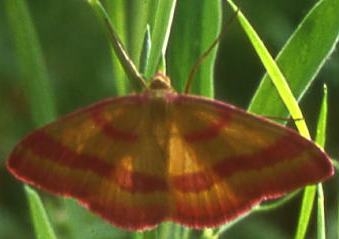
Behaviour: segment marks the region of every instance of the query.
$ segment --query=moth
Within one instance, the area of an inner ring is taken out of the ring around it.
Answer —
[[[127,230],[143,230],[152,228],[164,221],[173,221],[192,228],[201,228],[218,226],[247,212],[254,206],[264,200],[276,198],[306,185],[322,182],[333,174],[333,168],[327,155],[314,143],[301,136],[293,130],[280,125],[260,116],[256,116],[229,104],[199,96],[177,93],[172,89],[169,77],[159,72],[153,78],[149,85],[142,93],[107,99],[69,114],[31,133],[18,143],[10,155],[7,164],[9,171],[17,178],[23,182],[58,195],[75,198],[85,207],[117,226]]]

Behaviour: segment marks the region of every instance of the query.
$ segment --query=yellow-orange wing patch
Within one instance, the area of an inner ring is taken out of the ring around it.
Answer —
[[[280,196],[285,193],[303,186],[321,181],[333,174],[333,169],[327,156],[315,144],[289,129],[269,121],[261,117],[254,116],[233,106],[200,97],[181,95],[173,101],[173,110],[174,132],[171,143],[169,162],[170,179],[173,199],[170,201],[175,210],[172,211],[171,218],[175,221],[196,228],[219,225],[234,218],[247,211],[256,204],[263,200]]]
[[[8,163],[8,168],[15,176],[24,181],[35,186],[60,195],[77,198],[82,204],[105,218],[114,224],[123,228],[132,230],[143,229],[154,226],[163,220],[168,216],[168,199],[165,160],[160,160],[163,154],[154,146],[153,137],[147,137],[152,123],[149,112],[150,108],[149,100],[146,96],[136,95],[102,101],[87,108],[77,111],[33,132],[24,138],[15,148],[11,154]]]

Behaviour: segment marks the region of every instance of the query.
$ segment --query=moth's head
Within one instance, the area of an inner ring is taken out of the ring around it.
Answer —
[[[171,82],[170,78],[161,72],[157,72],[151,80],[150,82],[149,89],[154,90],[172,90],[171,83]]]

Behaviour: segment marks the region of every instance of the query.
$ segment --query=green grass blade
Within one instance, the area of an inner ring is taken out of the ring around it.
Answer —
[[[140,72],[145,73],[140,67],[139,61],[143,45],[144,37],[148,21],[148,14],[152,1],[135,1],[115,0],[117,1],[106,0],[104,3],[114,28],[125,46],[128,54]],[[127,94],[130,90],[125,71],[121,66],[120,61],[115,52],[112,50],[112,60],[113,78],[117,86],[117,94],[122,95]]]
[[[317,202],[317,239],[326,239],[326,231],[325,216],[324,197],[323,189],[322,184],[318,184],[317,187],[317,193],[318,197]]]
[[[132,237],[134,239],[143,239],[143,233],[134,233]]]
[[[189,239],[191,234],[192,230],[191,230],[188,228],[183,228],[182,237],[182,239]]]
[[[324,148],[325,147],[326,139],[327,118],[328,105],[327,104],[328,99],[327,88],[325,84],[323,90],[324,94],[321,106],[318,122],[317,127],[317,131],[315,139],[315,142],[317,142],[317,144]]]
[[[293,118],[300,118],[302,115],[297,103],[293,96],[292,92],[288,89],[288,85],[285,81],[284,77],[258,37],[240,11],[238,17],[239,21],[260,57],[280,96]],[[292,78],[302,75],[304,80],[302,84],[297,84],[301,88],[303,92],[319,70],[335,45],[339,30],[337,21],[336,26],[328,28],[333,31],[328,31],[325,37],[326,39],[322,38],[322,42],[326,40],[325,48],[320,47],[322,51],[317,51],[319,46],[314,46],[316,53],[311,54],[310,49],[300,56],[295,56],[296,52],[300,54],[297,47],[292,50],[289,54],[285,53],[287,58],[300,59],[304,54],[309,53],[308,57],[313,57],[312,63],[309,67],[313,66],[313,69],[308,68],[295,71],[300,74],[288,75],[291,82],[295,82],[300,78]],[[300,37],[304,40],[303,45],[299,44],[300,47],[305,45],[306,35],[310,23],[307,21],[319,21],[319,14],[329,14],[331,19],[339,19],[333,8],[338,9],[338,3],[330,2],[332,3],[325,6],[320,4],[316,5],[306,17],[294,35],[289,41],[288,46],[295,44],[300,40],[296,36]],[[277,100],[272,97],[272,89],[268,90],[264,88],[260,87],[250,106],[250,110],[259,113],[276,116],[284,114],[279,114],[273,109],[283,109],[283,106],[276,105]],[[316,186],[308,186],[305,190],[296,238],[303,238],[306,231],[314,199]],[[308,130],[304,121],[298,120],[296,124],[300,133],[309,139]],[[288,67],[292,68],[297,64],[291,59],[292,65],[285,66],[284,73],[288,71]],[[315,34],[321,35],[319,31],[325,28],[321,25],[317,30]],[[234,9],[237,7],[229,0]],[[270,104],[266,102],[274,102],[274,104]],[[308,35],[307,39],[313,37]],[[282,51],[286,53],[286,48]],[[266,107],[263,105],[271,105]],[[299,67],[304,67],[299,64]],[[319,42],[317,44],[322,45]]]
[[[140,56],[140,64],[139,68],[141,73],[144,74],[147,68],[148,68],[148,64],[151,47],[151,35],[149,25],[147,25],[143,43],[143,47]]]
[[[145,75],[147,78],[152,77],[157,68],[163,52],[167,47],[167,43],[171,27],[176,1],[172,0],[157,0],[135,1],[131,2],[118,0],[120,1],[106,1],[106,5],[114,26],[125,45],[132,60],[139,68],[140,64],[140,57],[143,47],[144,38],[147,26],[149,26],[150,30],[152,48],[150,49],[149,54],[150,54],[147,67],[145,71]],[[113,66],[114,70],[119,66]]]
[[[189,0],[185,1],[179,1],[177,6],[175,19],[171,36],[171,41],[167,56],[170,75],[175,87],[179,92],[183,92],[184,86],[193,65],[198,58],[211,44],[217,37],[220,31],[221,23],[221,5],[220,1],[203,1],[198,4],[197,5],[195,0]],[[202,63],[196,76],[193,82],[192,93],[213,97],[214,93],[213,75],[215,58],[217,49],[215,48]],[[194,5],[194,11],[192,10],[188,11],[187,9],[191,9]]]
[[[157,233],[156,230],[153,230],[145,232],[140,232],[134,233],[132,238],[135,239],[160,239],[157,237]]]
[[[282,49],[278,55],[276,60],[281,70],[287,79],[292,90],[297,99],[301,98],[333,50],[338,38],[339,28],[339,1],[335,0],[324,0],[318,2],[309,13],[308,13]],[[265,75],[249,107],[250,111],[266,115],[287,117],[288,113],[282,102],[279,101],[279,96],[270,82],[269,76]],[[270,104],[266,102],[274,102],[274,104]]]
[[[27,186],[25,186],[25,190],[28,197],[29,206],[32,220],[33,221],[34,229],[36,236],[36,238],[41,239],[56,239],[56,237],[53,230],[51,225],[50,224],[49,220],[43,205],[39,196],[34,190]]]
[[[126,47],[128,47],[126,44],[127,33],[126,28],[127,30],[127,17],[128,19],[126,8],[127,1],[122,0],[114,1],[106,0],[108,1],[102,1],[106,4],[104,5],[108,13],[115,30]],[[123,95],[127,94],[130,90],[131,86],[127,76],[113,48],[111,49],[112,69],[112,73],[116,91],[114,93],[118,95]],[[128,53],[129,52],[130,48],[127,48]]]
[[[205,229],[200,237],[200,239],[218,239],[218,236],[215,235],[212,229]]]
[[[151,30],[151,42],[152,46],[151,49],[147,68],[145,73],[145,77],[148,78],[153,76],[157,70],[159,64],[161,60],[162,55],[165,55],[166,50],[173,20],[174,11],[176,6],[176,0],[154,0],[150,2],[149,15],[148,21],[149,19],[149,23]]]
[[[34,124],[40,126],[54,119],[56,114],[54,104],[53,94],[47,72],[47,69],[43,58],[39,41],[30,16],[26,1],[22,0],[6,0],[6,12],[13,35],[18,63],[23,81],[23,88],[30,101],[30,110]]]
[[[319,116],[317,128],[316,141],[320,146],[324,148],[325,146],[326,138],[327,118],[328,104],[327,106],[328,99],[327,88],[325,84],[324,87],[324,94],[321,106],[321,108]],[[325,215],[324,196],[322,184],[321,183],[317,185],[317,192],[318,197],[317,202],[317,238],[320,239],[326,239],[326,232]]]
[[[324,207],[324,202],[322,186],[320,183],[318,186],[307,186],[303,196],[303,200],[299,218],[298,225],[295,237],[297,239],[301,239],[305,237],[309,222],[316,192],[318,188],[318,216],[317,218],[318,222],[317,227],[318,239],[320,238],[325,239],[325,230]],[[327,110],[327,92],[325,87],[324,89],[324,95],[318,121],[316,138],[316,142],[323,148],[325,144],[326,132]]]
[[[118,1],[107,1],[107,6],[112,25],[116,36],[118,35],[126,49],[126,53],[138,69],[140,64],[139,62],[143,47],[145,33],[148,24],[150,28],[151,42],[151,47],[149,51],[149,57],[145,71],[146,77],[150,77],[155,73],[161,58],[162,53],[165,52],[172,22],[176,1],[172,0],[149,0],[144,2],[138,1],[134,2]],[[113,53],[113,73],[117,86],[118,94],[126,94],[128,86],[127,86],[124,74],[130,71],[120,67],[122,55],[116,57]],[[99,0],[87,0],[93,6],[100,4]],[[102,9],[102,6],[97,12],[103,20]]]
[[[304,191],[302,202],[302,205],[300,211],[295,238],[296,239],[301,239],[305,238],[305,235],[308,227],[311,214],[314,202],[316,191],[316,186],[312,185],[313,186],[307,186]]]
[[[302,119],[304,118],[296,100],[295,99],[284,76],[277,65],[260,38],[241,11],[238,11],[237,17],[242,27],[263,64],[268,73],[271,77],[273,83],[278,92],[281,99],[284,103],[288,109],[293,118],[298,119]],[[309,133],[306,124],[304,120],[296,120],[295,123],[300,133],[305,137],[310,138]],[[228,0],[229,4],[231,5],[234,10],[236,10],[239,8],[230,0]],[[256,113],[262,113],[261,111]],[[252,109],[250,105],[250,110]],[[278,116],[277,114],[273,116]]]
[[[25,0],[6,0],[6,11],[13,34],[18,60],[19,66],[24,83],[23,85],[30,102],[30,109],[33,121],[36,126],[39,126],[48,122],[55,118],[55,110],[51,87],[47,74],[47,69],[44,63],[38,38],[27,6]],[[25,185],[25,191],[29,202],[33,226],[34,226],[35,232],[37,238],[51,239],[56,238],[48,219],[45,210],[37,193],[32,189]]]

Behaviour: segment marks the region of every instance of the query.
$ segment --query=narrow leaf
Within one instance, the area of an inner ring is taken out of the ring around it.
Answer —
[[[28,197],[29,206],[33,223],[35,231],[36,237],[36,238],[41,239],[56,239],[56,237],[53,230],[51,226],[45,210],[44,209],[43,205],[39,196],[34,190],[27,186],[25,186],[25,190]]]
[[[279,67],[285,76],[296,98],[300,100],[303,95],[322,67],[332,52],[338,40],[339,28],[339,1],[335,0],[323,0],[318,2],[308,13],[282,49],[278,55],[276,60]],[[264,115],[280,116],[287,117],[288,115],[287,110],[279,100],[278,93],[274,90],[274,86],[270,82],[269,76],[266,74],[262,80],[260,85],[255,94],[249,107],[250,111],[260,113]],[[266,103],[268,102],[274,102],[274,104]]]
[[[277,65],[265,46],[263,42],[248,21],[241,11],[239,10],[237,17],[252,45],[256,51],[264,66],[270,76],[275,87],[278,92],[281,99],[284,103],[287,108],[294,119],[304,119],[304,118],[296,100],[295,99],[284,76]],[[299,120],[294,122],[295,123],[300,133],[306,138],[310,138],[308,130],[306,124],[304,120]],[[235,11],[239,9],[238,8],[231,0],[227,0]],[[251,111],[251,107],[248,109]]]
[[[298,221],[297,230],[295,237],[295,239],[301,239],[305,238],[305,235],[308,227],[311,214],[314,202],[315,195],[316,191],[316,186],[312,185],[314,186],[307,186],[304,191],[303,196],[302,204]]]
[[[5,4],[7,16],[12,30],[16,49],[19,66],[24,83],[24,88],[29,99],[32,118],[35,125],[38,126],[50,121],[56,116],[51,87],[47,74],[47,69],[44,62],[38,38],[25,0],[7,0]],[[46,215],[45,210],[37,193],[26,185],[25,190],[29,202],[32,220],[37,238],[51,239],[55,238],[53,230]]]
[[[168,61],[169,71],[175,87],[179,92],[183,92],[184,85],[195,62],[202,53],[206,51],[219,34],[221,25],[221,5],[220,1],[203,1],[198,4],[193,0],[189,0],[187,1],[179,1],[177,7],[176,16],[171,36],[171,41],[168,53]],[[216,56],[216,47],[202,63],[196,76],[193,80],[193,93],[213,97],[214,93],[213,75],[214,71],[214,64]],[[191,9],[194,5],[194,11],[187,11],[187,9]]]
[[[321,106],[321,108],[319,116],[317,128],[316,141],[320,146],[324,148],[325,146],[326,139],[327,117],[328,106],[327,103],[328,99],[327,88],[325,84],[324,87],[324,94]],[[326,239],[326,234],[325,213],[324,196],[322,184],[318,184],[317,189],[318,200],[317,209],[317,238],[320,239]]]
[[[169,35],[170,35],[174,12],[176,5],[176,0],[153,0],[153,8],[150,12],[149,18],[149,22],[151,29],[151,39],[152,47],[150,53],[148,67],[145,74],[146,78],[148,78],[154,75],[157,69],[159,63],[163,54],[164,56],[167,48]]]
[[[32,119],[36,126],[42,125],[54,119],[56,114],[54,106],[53,94],[47,72],[47,69],[42,54],[40,45],[37,34],[35,29],[25,0],[6,0],[6,12],[13,35],[18,63],[23,80],[25,92],[30,101],[30,111],[32,115]]]

